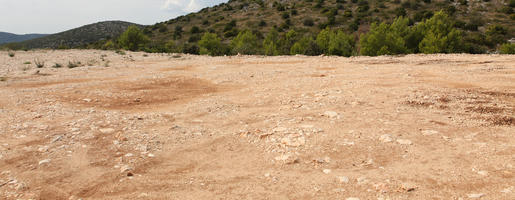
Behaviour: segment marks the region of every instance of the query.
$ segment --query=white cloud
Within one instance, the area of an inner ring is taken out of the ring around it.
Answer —
[[[162,9],[166,10],[175,11],[179,10],[185,13],[195,12],[200,10],[205,7],[208,6],[214,5],[218,3],[224,2],[226,1],[220,0],[165,0],[167,1],[163,4]]]
[[[56,33],[78,27],[84,25],[107,20],[122,20],[147,25],[154,24],[158,22],[170,20],[178,16],[197,11],[205,7],[212,6],[229,0],[86,0],[0,0],[0,31],[10,32],[19,34],[28,33]]]

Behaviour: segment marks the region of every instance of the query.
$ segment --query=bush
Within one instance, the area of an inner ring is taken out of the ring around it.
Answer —
[[[499,53],[504,54],[515,54],[515,44],[513,43],[506,43],[502,45],[501,45],[499,49]]]
[[[174,40],[170,40],[165,44],[166,52],[171,53],[180,53],[182,52],[182,48],[178,45],[177,46]]]
[[[256,54],[258,51],[258,40],[257,36],[250,31],[248,30],[244,30],[246,31],[241,31],[231,43],[232,48],[235,54],[236,53],[248,55]]]
[[[45,62],[38,59],[36,59],[34,60],[34,64],[35,64],[37,68],[43,68],[45,64]]]
[[[491,25],[487,27],[486,32],[485,30],[486,39],[491,47],[495,47],[497,44],[501,44],[506,42],[508,32],[507,28],[504,27],[500,25]]]
[[[183,53],[190,54],[198,55],[200,51],[199,47],[195,44],[188,43],[184,43],[182,49],[183,49]]]
[[[306,26],[313,26],[314,24],[314,23],[313,19],[309,18],[305,19],[304,18],[303,25]]]
[[[270,56],[275,56],[279,54],[278,46],[279,34],[275,28],[268,33],[263,42],[264,54]]]
[[[146,43],[147,44],[149,40],[138,27],[134,26],[130,26],[119,38],[118,41],[121,47],[127,50],[134,51],[136,51],[142,49]]]
[[[406,40],[407,36],[411,34],[411,30],[408,26],[409,20],[403,17],[399,17],[391,24],[382,23],[378,25],[375,23],[373,23],[369,32],[361,35],[360,42],[361,49],[360,50],[360,54],[370,56],[387,55],[404,54],[410,52],[406,44]]]
[[[56,68],[60,68],[63,66],[61,64],[57,63],[56,63],[51,67]]]
[[[293,55],[299,54],[306,55],[318,55],[319,53],[318,47],[315,41],[312,37],[304,37],[298,41],[294,43],[290,50],[290,54]]]
[[[433,17],[427,20],[423,23],[416,25],[421,27],[422,31],[423,38],[419,45],[420,52],[425,53],[454,53],[459,52],[462,44],[462,32],[455,29],[451,19],[448,16],[448,15],[440,11],[436,13]]]
[[[8,56],[10,57],[14,57],[15,55],[15,53],[13,52],[8,52]]]
[[[225,52],[223,51],[224,49],[222,45],[221,40],[215,33],[204,33],[201,40],[198,43],[198,44],[200,48],[200,54],[205,55],[215,56],[219,56],[224,55]]]
[[[75,61],[74,62],[70,61],[69,62],[67,66],[67,67],[71,69],[74,68],[79,67],[81,64],[81,62]]]
[[[316,42],[320,51],[325,54],[330,55],[347,56],[345,57],[351,56],[354,51],[355,42],[353,36],[346,34],[341,30],[333,31],[328,28],[326,28],[317,35]]]

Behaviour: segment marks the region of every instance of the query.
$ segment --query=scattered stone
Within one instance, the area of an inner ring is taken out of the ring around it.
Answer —
[[[506,188],[501,191],[501,193],[511,193],[513,191],[514,187],[515,186],[511,186],[507,188]]]
[[[324,111],[324,116],[326,116],[330,118],[334,118],[338,116],[338,113],[333,111],[326,111],[325,113]]]
[[[402,145],[411,145],[412,143],[412,141],[407,139],[399,139],[395,140],[398,141],[396,142]]]
[[[127,157],[132,157],[134,155],[132,153],[128,153],[123,156]]]
[[[478,193],[476,194],[467,194],[468,198],[480,198],[486,195],[483,193]]]
[[[286,132],[287,130],[287,128],[283,127],[279,127],[275,128],[271,131],[276,132]]]
[[[55,137],[51,142],[52,143],[54,143],[59,141],[64,137],[61,135],[59,135]]]
[[[329,169],[325,169],[324,168],[323,173],[327,174],[331,173],[331,170]]]
[[[100,132],[104,134],[111,134],[115,132],[115,129],[111,128],[103,128],[98,130],[100,131]]]
[[[292,164],[299,163],[299,159],[295,157],[290,154],[283,154],[283,155],[275,157],[275,160],[278,161],[282,161],[286,164]]]
[[[402,189],[407,192],[411,192],[417,189],[417,186],[413,183],[402,183],[401,185],[401,189]]]
[[[264,176],[268,178],[269,177],[272,175],[269,173],[265,173]]]
[[[392,136],[388,134],[383,134],[385,135],[381,135],[379,139],[380,141],[384,143],[388,143],[393,141]]]
[[[51,160],[50,159],[47,159],[39,161],[39,165],[47,164],[50,163]]]
[[[359,198],[355,197],[348,197],[350,198],[346,198],[346,200],[361,200]]]
[[[92,101],[92,99],[86,98],[84,99],[83,100],[83,101],[88,103]]]
[[[427,136],[433,135],[439,133],[438,131],[434,130],[423,130],[422,133],[422,135]]]
[[[305,142],[305,138],[301,136],[302,137],[293,138],[290,136],[286,137],[281,139],[281,143],[287,146],[294,147],[298,147],[304,145],[306,141]]]
[[[488,171],[481,170],[481,171],[476,172],[480,175],[484,176],[488,176]]]
[[[120,172],[123,173],[129,171],[133,170],[132,169],[131,167],[127,165],[124,165],[120,167]]]
[[[349,183],[349,178],[345,176],[339,176],[341,177],[337,177],[340,183]]]
[[[134,174],[132,172],[128,172],[127,175],[128,177],[132,177]]]
[[[306,125],[302,125],[299,127],[309,129],[310,128],[314,128],[314,125],[310,125],[304,124]]]
[[[50,147],[46,146],[42,146],[38,148],[39,153],[40,152],[44,152],[48,151],[48,148]]]
[[[155,155],[151,153],[150,153],[146,156],[151,157],[155,157]]]

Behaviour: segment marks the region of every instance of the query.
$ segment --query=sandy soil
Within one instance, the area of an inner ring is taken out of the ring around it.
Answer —
[[[10,58],[5,51],[0,54],[0,199],[350,199],[515,199],[515,55],[412,55],[397,57],[356,57],[352,58],[295,56],[285,57],[236,56],[214,58],[199,56],[133,53],[121,56],[111,51],[56,51],[17,52]],[[35,69],[34,59],[46,62],[44,68]],[[68,62],[80,62],[82,66],[71,69],[67,68]],[[64,68],[51,68],[57,61]]]

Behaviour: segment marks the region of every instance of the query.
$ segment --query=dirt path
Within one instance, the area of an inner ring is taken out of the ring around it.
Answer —
[[[119,55],[111,51],[56,51],[17,52],[13,59],[0,51],[0,151],[0,199],[348,199],[466,199],[471,198],[494,199],[515,199],[515,56],[483,55],[411,55],[399,57],[361,57],[351,58],[294,56],[290,57],[205,57],[201,56],[131,53]],[[64,63],[81,62],[84,66],[72,69],[51,67],[55,62]],[[36,59],[44,60],[47,66],[41,69],[23,63]]]

